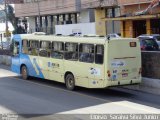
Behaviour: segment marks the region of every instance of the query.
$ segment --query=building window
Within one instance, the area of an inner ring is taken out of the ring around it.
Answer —
[[[106,9],[106,17],[108,18],[112,18],[120,16],[120,8],[109,8],[111,9]]]

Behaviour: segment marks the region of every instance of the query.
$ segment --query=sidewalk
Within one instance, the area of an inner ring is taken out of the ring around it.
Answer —
[[[147,78],[143,77],[142,79],[142,83],[139,85],[133,85],[123,86],[123,88],[134,90],[141,91],[154,94],[160,95],[160,80],[158,79]]]

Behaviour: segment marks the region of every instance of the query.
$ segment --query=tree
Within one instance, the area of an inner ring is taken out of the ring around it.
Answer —
[[[8,4],[7,4],[6,8],[7,6],[7,17],[9,21],[10,21],[14,28],[14,29],[13,33],[17,33],[18,25],[18,18],[15,17],[14,9],[13,6],[12,6]]]

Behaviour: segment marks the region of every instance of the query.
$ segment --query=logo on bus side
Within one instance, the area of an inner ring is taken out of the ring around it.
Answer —
[[[121,61],[123,60],[119,61],[121,60],[117,61],[112,61],[111,63],[111,67],[122,67],[126,66],[126,65],[125,61]]]
[[[54,63],[48,62],[48,67],[57,68],[59,68],[60,67],[58,63]]]
[[[89,72],[91,73],[89,74],[100,76],[101,74],[101,72],[99,68],[90,68]]]

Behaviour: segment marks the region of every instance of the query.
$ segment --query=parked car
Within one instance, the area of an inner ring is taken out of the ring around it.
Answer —
[[[116,33],[112,33],[114,34],[109,34],[108,33],[107,38],[121,38],[121,36],[120,36]]]
[[[156,39],[150,38],[139,38],[141,47],[141,50],[146,51],[159,51],[159,47],[156,41],[154,40]]]
[[[152,34],[150,35],[144,34],[142,35],[141,35],[137,38],[146,38],[144,39],[150,38],[154,39],[158,44],[160,48],[160,34]]]

